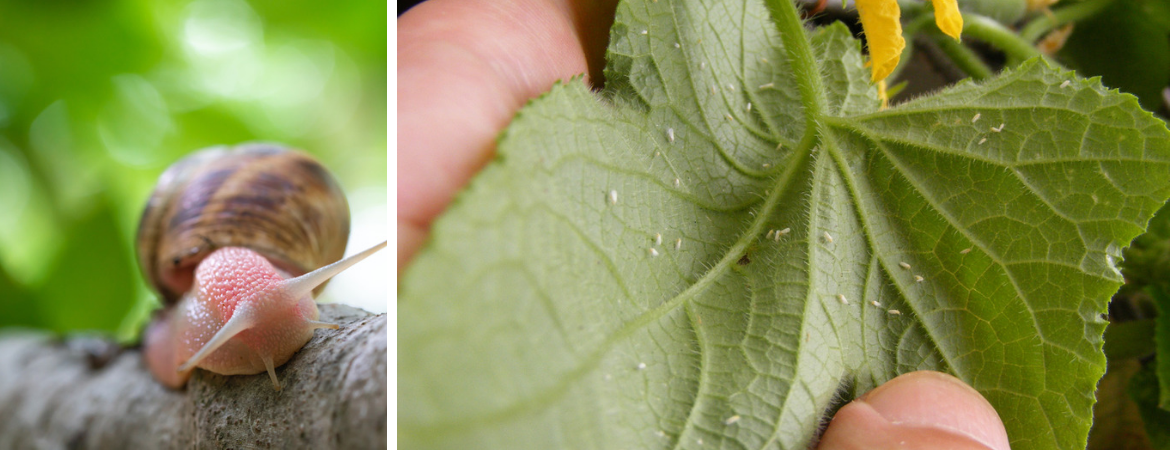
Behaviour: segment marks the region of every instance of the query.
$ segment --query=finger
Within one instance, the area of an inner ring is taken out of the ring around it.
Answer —
[[[940,372],[920,371],[902,375],[889,381],[839,410],[826,430],[818,447],[821,450],[889,448],[923,449],[940,448],[1009,450],[1008,438],[1002,422],[993,407],[976,391],[958,379]]]
[[[424,241],[431,222],[494,152],[494,139],[524,103],[549,89],[555,81],[586,72],[599,73],[616,1],[520,0],[506,3],[493,0],[430,0],[411,9],[398,20],[398,190],[399,270]]]

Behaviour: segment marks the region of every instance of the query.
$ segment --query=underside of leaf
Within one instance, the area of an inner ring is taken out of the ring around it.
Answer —
[[[622,3],[611,36],[606,90],[595,94],[578,79],[560,85],[521,111],[499,141],[499,154],[435,226],[430,244],[404,276],[399,298],[399,443],[412,448],[807,448],[835,406],[901,373],[927,368],[953,373],[982,392],[1005,420],[1013,448],[1074,448],[1085,446],[1095,387],[1106,367],[1100,344],[1107,302],[1122,280],[1115,267],[1121,251],[1170,195],[1170,132],[1130,97],[1034,61],[984,84],[967,83],[882,112],[857,43],[840,23],[814,32],[811,41],[826,91],[823,116],[806,124],[792,66],[762,4],[660,0]],[[816,127],[816,146],[800,146],[806,127]]]

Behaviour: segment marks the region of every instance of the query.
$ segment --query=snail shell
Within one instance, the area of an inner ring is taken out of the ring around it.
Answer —
[[[277,268],[292,276],[298,276],[339,260],[344,254],[350,228],[349,209],[344,195],[337,183],[325,168],[307,154],[272,144],[254,143],[232,147],[214,147],[197,152],[177,162],[162,174],[142,216],[137,237],[137,254],[145,277],[161,295],[165,305],[171,305],[192,288],[194,268],[212,251],[224,247],[245,247],[260,253]]]
[[[313,299],[330,278],[386,246],[386,242],[342,260],[349,235],[349,211],[343,192],[325,168],[305,154],[270,144],[247,144],[232,148],[220,147],[200,151],[174,164],[162,176],[143,213],[138,235],[138,256],[145,276],[163,297],[164,306],[144,333],[143,355],[147,366],[158,382],[180,389],[196,367],[225,375],[267,373],[276,389],[281,387],[274,368],[281,366],[312,338],[315,328],[337,329],[339,325],[317,321],[319,312]]]

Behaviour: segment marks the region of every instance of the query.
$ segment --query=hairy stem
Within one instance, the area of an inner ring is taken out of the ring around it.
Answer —
[[[812,54],[811,44],[800,20],[795,6],[792,0],[766,0],[766,6],[780,34],[798,85],[805,116],[805,126],[804,135],[801,140],[801,147],[812,143],[817,133],[817,123],[824,110],[825,101],[824,89],[818,66]]]

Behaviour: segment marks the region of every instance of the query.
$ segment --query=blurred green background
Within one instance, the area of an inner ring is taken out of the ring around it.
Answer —
[[[96,330],[112,333],[125,342],[134,339],[157,301],[138,271],[133,241],[141,210],[159,174],[170,164],[190,152],[209,146],[256,140],[281,142],[313,153],[335,174],[349,197],[354,224],[347,255],[386,239],[387,120],[386,114],[387,12],[384,2],[351,2],[208,0],[160,2],[142,0],[0,1],[0,327],[25,326],[57,331]],[[335,279],[322,297],[384,313],[390,257],[380,254]]]

